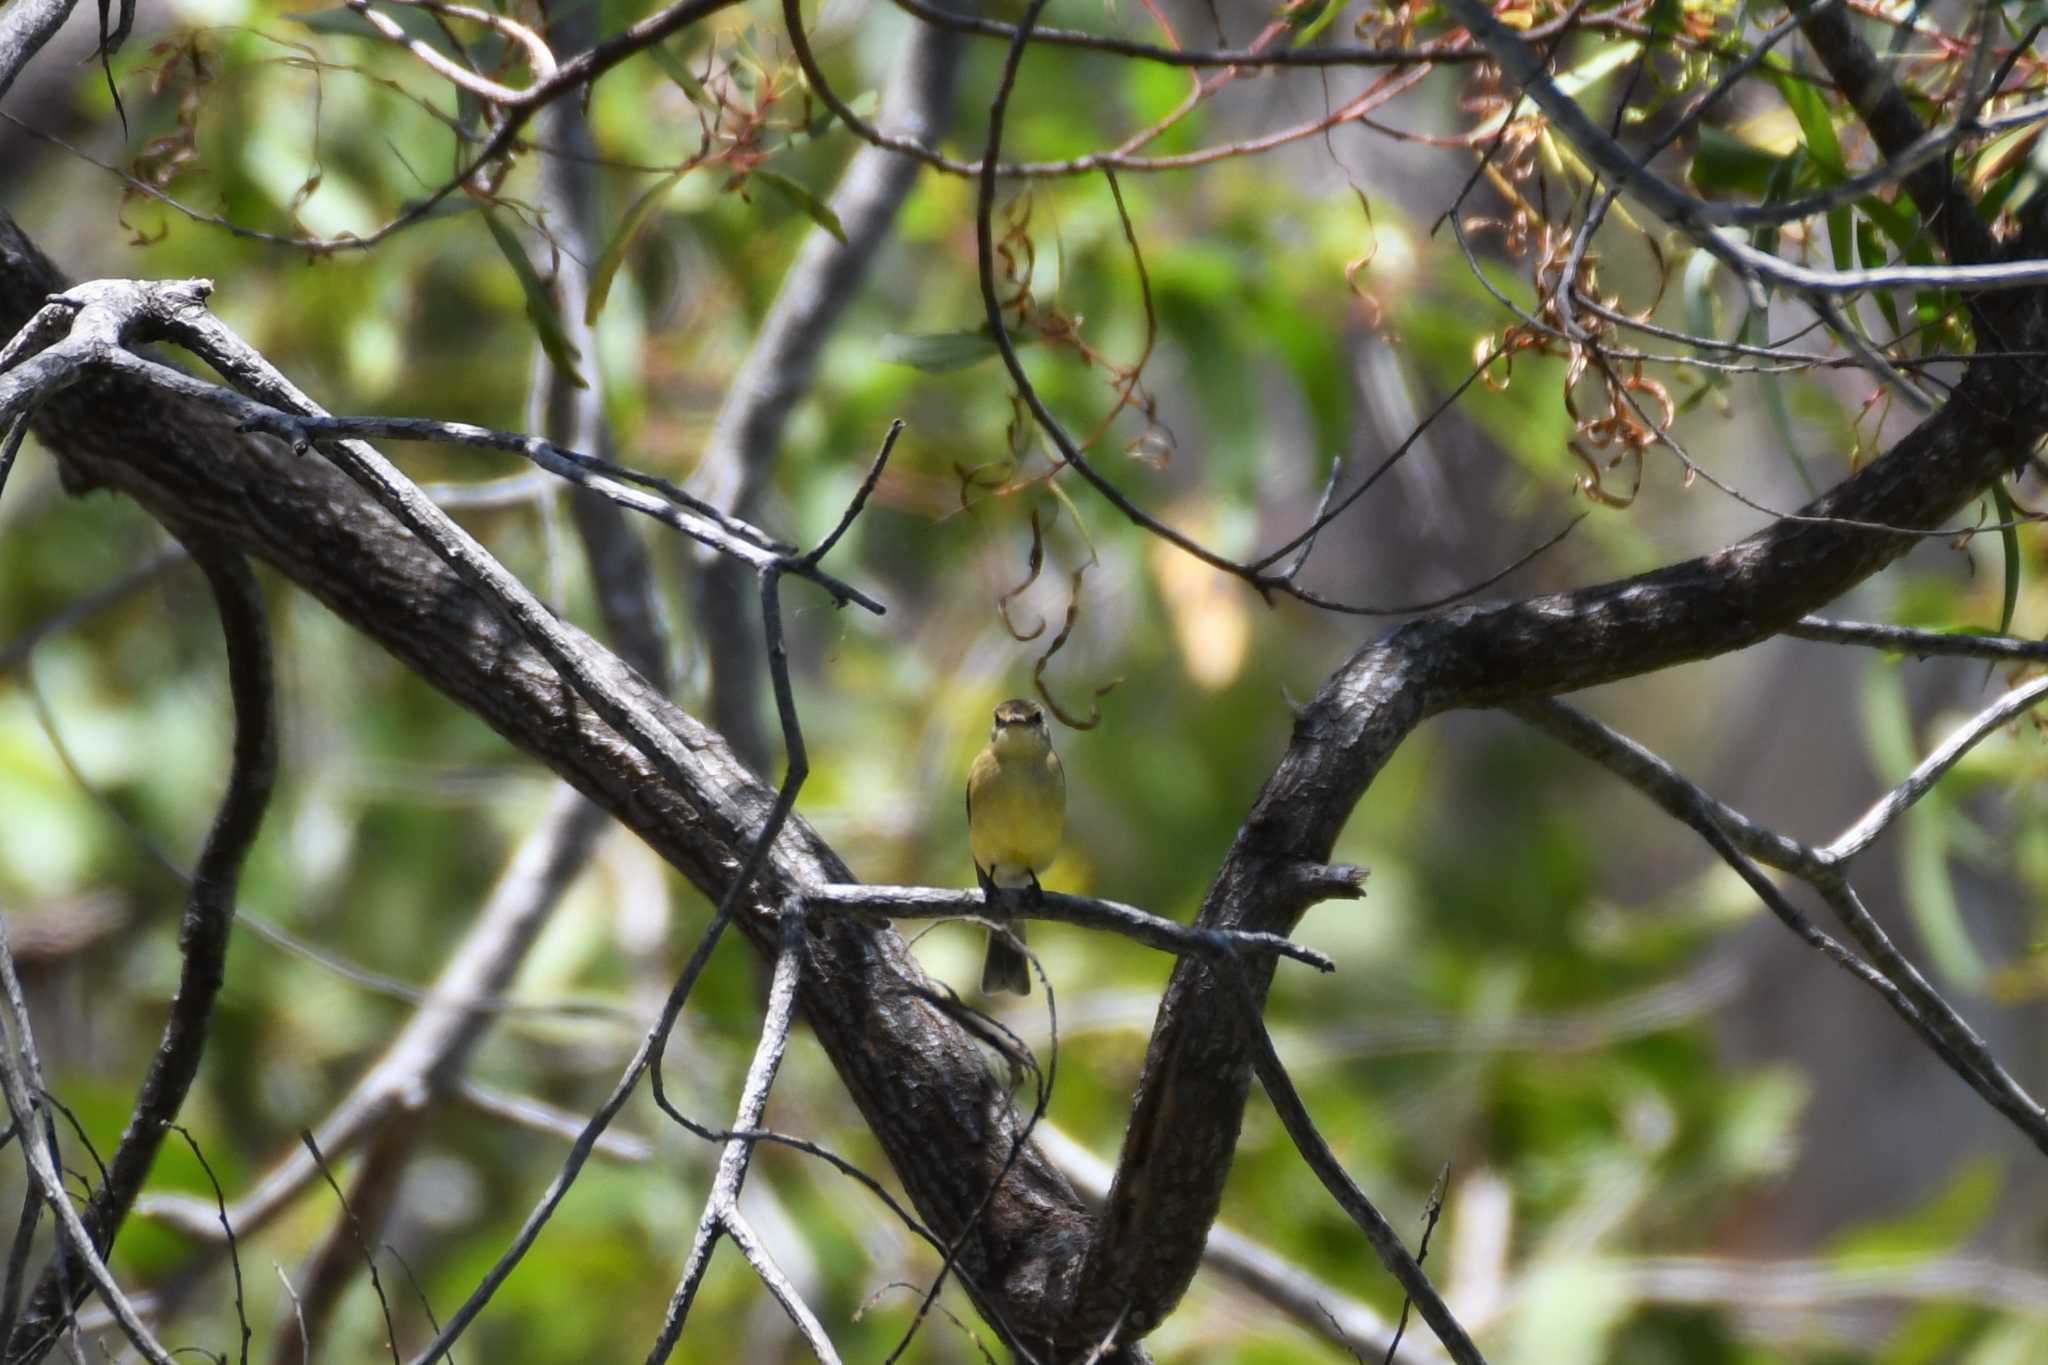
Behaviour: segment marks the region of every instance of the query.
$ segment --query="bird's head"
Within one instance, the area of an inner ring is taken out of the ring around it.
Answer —
[[[990,739],[991,748],[1004,757],[1024,757],[1042,754],[1050,748],[1051,740],[1045,714],[1038,704],[1029,700],[1012,698],[1003,702],[995,708]]]

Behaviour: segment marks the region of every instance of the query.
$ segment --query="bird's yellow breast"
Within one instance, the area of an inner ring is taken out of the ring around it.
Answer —
[[[1057,857],[1063,834],[1065,791],[1063,772],[1056,755],[1049,751],[1028,758],[1002,757],[986,750],[977,758],[970,772],[967,796],[971,850],[976,864],[1000,881],[1021,881],[1050,865]]]

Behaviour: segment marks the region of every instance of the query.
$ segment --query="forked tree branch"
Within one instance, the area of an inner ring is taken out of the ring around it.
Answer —
[[[711,734],[575,632],[532,612],[527,597],[433,519],[375,454],[338,442],[329,449],[379,505],[321,461],[287,459],[231,432],[218,413],[115,376],[94,375],[42,404],[36,430],[58,453],[72,487],[107,486],[131,494],[172,528],[209,532],[274,564],[624,821],[708,893],[765,949],[773,935],[751,908],[852,879],[824,842],[768,794]],[[919,992],[922,977],[894,934],[835,914],[813,921],[801,1005],[926,1222],[958,1255],[963,1282],[1014,1346],[1057,1353],[1144,1334],[1179,1300],[1213,1220],[1259,1049],[1233,974],[1244,972],[1256,1010],[1273,968],[1264,955],[1221,964],[1187,956],[1176,967],[1151,1045],[1117,1177],[1099,1224],[1034,1147],[1010,1156],[989,1134],[1015,1130],[1009,1096],[962,1029]],[[1620,583],[1520,602],[1452,610],[1410,624],[1358,651],[1300,713],[1289,748],[1237,835],[1205,901],[1198,928],[1285,935],[1304,911],[1291,872],[1324,862],[1358,798],[1410,729],[1443,710],[1533,699],[1742,647],[1784,629],[1884,565],[2030,451],[2048,425],[2048,392],[2027,360],[1973,360],[1949,405],[1804,513],[1864,524],[1782,521],[1729,549]],[[17,328],[55,286],[48,267],[0,220],[0,327]],[[2048,350],[2048,312],[2036,290],[2017,288],[1979,303],[2008,351]],[[737,908],[735,870],[745,849],[759,854],[758,880]],[[2038,269],[1998,267],[2000,285],[2038,278]],[[258,388],[261,401],[296,409],[298,395]],[[218,345],[220,337],[186,330],[180,339]],[[1942,266],[1944,284],[1976,280]]]
[[[1201,926],[1287,933],[1300,915],[1272,895],[1268,868],[1328,858],[1339,830],[1379,769],[1417,724],[1443,711],[1545,697],[1743,648],[1793,625],[1911,548],[1911,529],[1937,525],[2028,454],[2048,427],[2048,394],[2027,362],[1986,356],[1970,362],[1950,402],[1865,468],[1801,510],[1801,519],[1779,521],[1728,549],[1619,582],[1517,602],[1452,609],[1402,627],[1355,653],[1298,714],[1289,748],[1243,823],[1198,916]],[[1241,1119],[1255,1052],[1240,1012],[1229,1008],[1231,988],[1211,965],[1186,958],[1174,970],[1151,1042],[1119,1167],[1075,1313],[1076,1331],[1105,1324],[1132,1304],[1136,1330],[1148,1331],[1178,1299],[1199,1260],[1200,1234],[1214,1218]],[[2048,342],[2048,307],[2037,290],[1985,296],[1979,306],[2007,346],[2036,351]],[[1243,967],[1262,996],[1271,965],[1252,959]],[[1851,528],[1813,517],[1864,523]]]

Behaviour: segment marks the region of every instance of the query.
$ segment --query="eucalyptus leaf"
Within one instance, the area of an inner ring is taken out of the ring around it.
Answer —
[[[842,243],[847,242],[844,229],[836,213],[829,204],[806,186],[788,176],[770,170],[756,169],[749,173],[747,180],[764,184],[780,193],[813,220],[816,224]]]
[[[929,334],[884,334],[877,348],[880,358],[887,362],[909,366],[928,373],[938,374],[965,368],[982,362],[999,354],[993,335],[984,327],[966,331]]]
[[[550,361],[577,388],[589,387],[577,367],[582,355],[570,339],[554,301],[551,289],[535,269],[513,230],[494,212],[487,207],[482,210],[484,220],[495,242],[515,273],[525,297],[527,314]]]
[[[618,229],[601,254],[592,272],[585,316],[586,324],[594,324],[604,306],[617,271],[638,240],[656,211],[691,168],[685,167],[670,173],[638,197],[622,218]]]

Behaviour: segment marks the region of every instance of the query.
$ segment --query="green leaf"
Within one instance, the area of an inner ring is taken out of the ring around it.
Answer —
[[[2001,479],[1990,486],[2000,526],[2000,535],[2004,561],[2004,574],[2001,611],[1996,633],[2000,635],[2008,634],[2014,615],[2020,587],[2022,561],[2017,534],[2017,514]]]
[[[1719,300],[1713,285],[1719,262],[1713,254],[1705,250],[1697,250],[1688,261],[1682,275],[1681,290],[1684,304],[1687,330],[1696,337],[1717,339],[1719,335]],[[1727,384],[1725,372],[1711,371],[1707,382],[1719,385]]]
[[[1695,187],[1710,193],[1761,195],[1786,159],[1749,143],[1717,127],[1710,125],[1701,129],[1689,176]]]
[[[842,243],[847,242],[843,227],[830,205],[801,183],[785,175],[770,170],[756,169],[749,173],[748,181],[764,183],[788,199],[815,223]]]
[[[1958,1163],[1940,1190],[1930,1200],[1905,1215],[1867,1223],[1838,1238],[1828,1259],[1858,1266],[1890,1266],[1952,1252],[1967,1244],[1997,1208],[2006,1191],[2004,1174],[1995,1158],[1981,1157]]]
[[[1846,271],[1851,268],[1854,252],[1852,233],[1853,214],[1849,206],[1843,205],[1828,211],[1825,217],[1828,228],[1830,245],[1835,267],[1839,271]]]
[[[1801,451],[1785,392],[1783,375],[1765,370],[1758,378],[1766,413],[1788,459],[1810,497],[1819,497],[1819,487]],[[1767,335],[1764,311],[1752,311],[1745,320],[1742,339],[1752,344],[1763,344]]]
[[[878,346],[879,358],[890,363],[906,365],[934,375],[973,366],[999,353],[994,340],[987,327],[965,331],[931,334],[884,334]]]
[[[2036,142],[2005,206],[2008,212],[2017,213],[2031,198],[2043,180],[2048,177],[2048,138]]]
[[[647,49],[648,55],[660,69],[685,95],[692,103],[701,107],[716,107],[716,102],[681,57],[666,45],[657,43]]]
[[[1345,7],[1349,0],[1326,0],[1320,10],[1301,30],[1296,37],[1293,46],[1298,49],[1310,43],[1323,32]]]
[[[1788,73],[1773,73],[1781,95],[1800,126],[1809,158],[1821,175],[1823,184],[1839,183],[1846,175],[1839,142],[1833,126],[1830,108],[1817,89],[1806,81]]]
[[[612,282],[620,266],[641,235],[646,225],[674,187],[691,169],[686,167],[666,175],[636,200],[623,217],[617,231],[600,256],[593,270],[586,304],[585,323],[594,324],[607,299]]]
[[[1858,211],[1873,222],[1906,261],[1916,264],[1933,264],[1933,256],[1928,234],[1922,227],[1910,200],[1902,198],[1903,202],[1889,201],[1872,196],[1857,202]]]
[[[576,388],[589,387],[576,366],[581,354],[570,340],[547,284],[536,271],[514,232],[488,207],[482,210],[484,220],[501,252],[514,271],[526,300],[527,314],[550,361]]]

